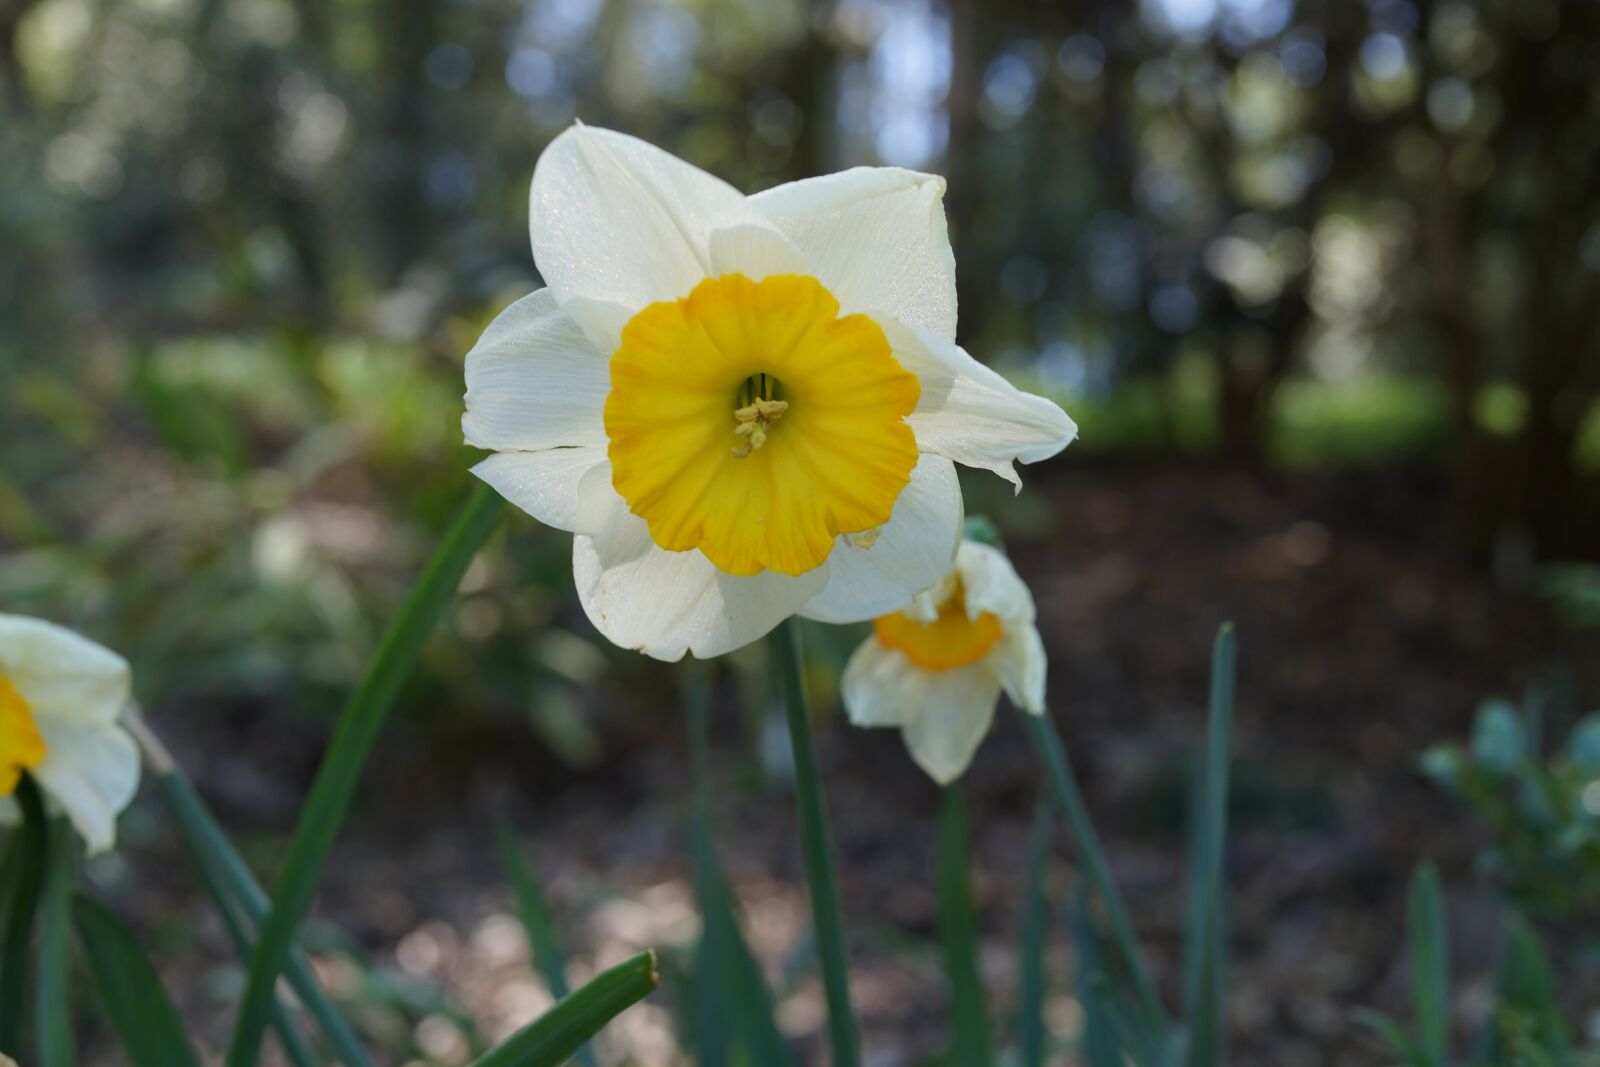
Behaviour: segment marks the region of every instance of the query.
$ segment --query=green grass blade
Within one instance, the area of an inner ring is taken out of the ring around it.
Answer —
[[[1186,1062],[1190,1067],[1217,1067],[1225,1061],[1226,867],[1225,851],[1227,830],[1230,751],[1236,675],[1236,647],[1234,627],[1227,623],[1218,631],[1213,650],[1208,725],[1204,757],[1199,779],[1199,807],[1190,878],[1200,891],[1190,894],[1192,909],[1187,921],[1196,935],[1191,944],[1194,950],[1186,968],[1188,980],[1188,1038]]]
[[[742,933],[732,891],[718,863],[712,822],[711,769],[707,672],[703,664],[691,662],[687,668],[687,702],[693,787],[691,842],[696,872],[697,895],[706,931],[700,953],[706,957],[701,978],[702,1038],[708,1036],[713,1055],[727,1044],[727,1014],[706,996],[710,992],[732,1004],[732,1024],[751,1061],[764,1067],[797,1067],[794,1054],[778,1025],[773,997],[759,965]],[[708,1067],[703,1049],[701,1067]]]
[[[937,855],[937,887],[939,926],[944,947],[951,998],[953,1048],[947,1062],[953,1067],[985,1067],[989,1059],[989,1027],[985,1005],[985,993],[977,961],[978,940],[975,911],[971,894],[968,815],[964,793],[958,782],[942,789]]]
[[[73,921],[93,974],[102,1003],[134,1067],[198,1067],[198,1061],[186,1037],[178,1015],[160,983],[157,974],[134,939],[105,908],[82,894],[75,896],[72,905]]]
[[[258,927],[268,911],[268,896],[182,772],[173,768],[155,775],[157,789],[174,822],[206,890],[226,922],[236,906],[243,921],[240,929]],[[290,953],[283,975],[303,1007],[316,1023],[334,1056],[347,1067],[374,1067],[352,1029],[322,989],[305,954],[296,946]],[[137,735],[147,733],[148,727],[137,721],[131,725]],[[250,959],[248,944],[242,952],[242,959]],[[141,736],[141,744],[148,748],[148,738]]]
[[[777,664],[793,757],[803,859],[810,893],[818,955],[828,1010],[828,1025],[833,1067],[859,1067],[858,1035],[849,991],[847,954],[833,861],[833,851],[802,680],[802,659],[797,621],[789,618],[774,631],[770,644]]]
[[[1054,829],[1051,804],[1048,797],[1041,796],[1036,808],[1026,862],[1024,913],[1020,959],[1017,1029],[1018,1067],[1043,1067],[1046,1054],[1045,1004],[1048,988],[1046,965],[1050,910],[1045,884]]]
[[[1142,1013],[1148,1020],[1148,1026],[1164,1045],[1169,1039],[1170,1025],[1153,982],[1141,956],[1129,913],[1119,891],[1070,766],[1064,745],[1049,716],[1021,713],[1025,731],[1044,769],[1055,798],[1066,817],[1084,869],[1110,920],[1120,962],[1134,986]]]
[[[1521,1023],[1524,1050],[1532,1051],[1535,1047],[1551,1056],[1555,1062],[1566,1063],[1571,1058],[1572,1035],[1563,1016],[1558,981],[1544,944],[1530,924],[1519,914],[1512,912],[1507,915],[1500,973],[1498,978],[1501,1012],[1515,1015]]]
[[[46,878],[38,917],[39,943],[35,990],[35,1040],[39,1067],[72,1067],[75,1061],[69,980],[71,960],[71,891],[74,869],[73,830],[63,818],[51,822]]]
[[[1381,1013],[1365,1009],[1358,1009],[1354,1015],[1355,1020],[1370,1029],[1384,1041],[1390,1053],[1408,1067],[1429,1067],[1433,1062],[1423,1050],[1420,1044],[1393,1019]]]
[[[1445,1067],[1448,1047],[1449,1015],[1449,934],[1438,873],[1431,864],[1423,863],[1414,873],[1407,894],[1407,931],[1412,978],[1417,1044],[1426,1061],[1434,1067]]]
[[[299,820],[252,956],[239,1016],[227,1059],[228,1067],[254,1067],[270,1016],[275,984],[290,955],[297,926],[310,905],[322,867],[342,825],[370,750],[405,680],[410,676],[422,644],[454,597],[461,578],[476,553],[497,526],[504,509],[503,499],[485,485],[474,490],[422,573],[402,609],[385,634],[362,679],[343,712]]]
[[[569,995],[570,987],[565,973],[566,961],[557,939],[554,920],[544,895],[520,849],[514,833],[508,824],[501,822],[496,828],[496,839],[502,867],[511,883],[518,907],[518,912],[528,939],[534,962],[544,977],[553,997],[559,1001]],[[586,1045],[578,1049],[577,1058],[584,1067],[597,1067],[593,1049]]]
[[[1106,963],[1098,932],[1094,929],[1087,893],[1080,892],[1076,897],[1073,908],[1073,935],[1077,966],[1077,993],[1084,1012],[1080,1052],[1086,1067],[1123,1067],[1123,1058],[1109,996],[1102,980]]]
[[[473,1061],[471,1067],[555,1067],[572,1057],[575,1051],[618,1015],[653,991],[659,983],[654,953],[646,952],[607,970],[557,1004],[537,1020],[520,1030],[500,1046]]]
[[[41,794],[31,778],[24,774],[15,795],[23,813],[23,824],[16,834],[7,895],[9,904],[5,918],[4,939],[0,943],[0,1051],[21,1060],[21,1036],[30,949],[39,900],[46,876],[48,845],[48,827]]]

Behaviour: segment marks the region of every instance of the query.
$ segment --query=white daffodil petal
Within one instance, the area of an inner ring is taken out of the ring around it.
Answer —
[[[739,225],[718,229],[711,234],[709,245],[713,275],[734,273],[741,274],[756,282],[770,275],[807,273],[805,258],[780,232],[765,226]]]
[[[965,771],[980,743],[991,727],[1001,687],[993,673],[981,664],[939,672],[917,671],[915,677],[918,684],[908,685],[903,698],[920,709],[902,728],[903,737],[914,760],[939,784],[949,784]]]
[[[653,302],[680,298],[711,273],[709,235],[718,228],[743,224],[772,227],[733,186],[641,140],[609,130],[577,125],[563,132],[540,154],[530,191],[530,232],[536,266],[563,307],[575,298],[614,304],[636,311]]]
[[[922,394],[916,411],[906,420],[915,432],[919,447],[967,465],[991,470],[1021,488],[1012,462],[1035,463],[1058,453],[1077,436],[1077,426],[1054,401],[1019,390],[957,346],[927,330],[901,322],[882,322],[898,361],[921,380]]]
[[[953,464],[941,457],[924,453],[911,473],[910,481],[895,502],[891,517],[868,547],[845,536],[838,539],[828,559],[828,584],[801,612],[805,617],[833,623],[853,622],[873,618],[906,607],[912,597],[950,571],[961,536],[963,507],[959,483]]]
[[[974,541],[963,541],[957,554],[956,568],[960,575],[968,617],[975,618],[986,611],[1004,621],[1009,629],[1012,623],[1029,624],[1035,619],[1035,606],[1031,593],[1006,556],[994,547]]]
[[[548,289],[542,289],[513,303],[491,323],[465,358],[466,410],[461,423],[467,444],[486,449],[526,451],[576,445],[605,444],[603,409],[610,386],[608,359],[591,344],[578,324],[560,308]]]
[[[675,552],[664,551],[651,540],[646,522],[628,512],[618,496],[608,505],[598,488],[590,488],[601,476],[592,472],[581,491],[580,526],[588,526],[598,509],[609,507],[610,515],[594,536],[580,534],[574,538],[573,569],[580,602],[597,629],[612,643],[664,660],[677,661],[688,651],[701,658],[715,657],[758,639],[795,612],[827,583],[827,566],[793,577],[767,571],[751,576],[736,576],[720,571],[699,551]]]
[[[569,531],[578,529],[580,481],[590,470],[606,462],[605,446],[566,447],[530,452],[502,452],[489,456],[472,468],[472,473],[488,484],[509,501],[546,525]]]
[[[80,723],[40,717],[36,722],[48,748],[45,759],[30,771],[46,795],[64,810],[91,855],[109,848],[114,843],[116,818],[136,794],[139,777],[139,753],[134,740],[118,725],[87,726]]]
[[[940,177],[894,168],[857,168],[843,172],[782,185],[751,197],[749,202],[770,217],[801,251],[811,272],[839,299],[844,312],[880,312],[927,329],[945,339],[954,339],[957,314],[954,261],[942,201],[946,183]]]
[[[1008,696],[1017,707],[1034,714],[1042,714],[1045,709],[1045,694],[1047,670],[1047,655],[1038,629],[1032,624],[1006,625],[1002,638],[984,660],[998,677]]]
[[[863,727],[903,726],[919,709],[907,699],[908,676],[919,671],[904,655],[883,645],[873,636],[864,641],[853,653],[841,677],[841,696],[851,723]]]
[[[46,621],[22,616],[0,614],[0,675],[8,679],[27,703],[35,720],[51,719],[94,726],[116,722],[130,695],[130,669],[123,657],[69,630]]]

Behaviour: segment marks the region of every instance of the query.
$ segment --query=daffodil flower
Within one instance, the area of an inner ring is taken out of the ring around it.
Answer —
[[[139,754],[134,741],[118,722],[130,698],[129,668],[123,657],[62,627],[34,618],[0,614],[0,822],[17,822],[20,812],[14,796],[24,773],[32,777],[52,806],[64,811],[91,854],[114,845],[116,817],[134,797],[139,779]]]
[[[535,261],[548,286],[519,301],[492,323],[467,358],[465,440],[496,453],[473,468],[477,475],[536,519],[574,533],[574,571],[581,603],[596,627],[613,642],[665,659],[717,655],[752,641],[795,613],[829,622],[859,621],[897,609],[952,566],[964,512],[954,462],[987,468],[1020,485],[1012,464],[1053,456],[1075,436],[1075,425],[1055,403],[1016,389],[955,345],[954,263],[942,207],[943,179],[896,168],[862,168],[789,184],[751,196],[635,138],[579,125],[559,136],[540,157],[531,186],[530,227]]]
[[[949,784],[964,772],[991,725],[1002,689],[1019,708],[1034,714],[1043,714],[1047,656],[1036,626],[1033,598],[1007,558],[994,547],[968,540],[960,545],[954,571],[916,598],[907,610],[874,619],[874,633],[853,654],[842,677],[842,696],[852,722],[863,727],[898,726],[913,758],[939,784]]]

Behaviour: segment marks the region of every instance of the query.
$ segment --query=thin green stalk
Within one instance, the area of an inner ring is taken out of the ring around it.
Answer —
[[[192,786],[142,719],[134,718],[127,723],[146,754],[159,793],[173,820],[208,893],[225,919],[235,905],[251,927],[259,927],[269,907],[267,895]],[[374,1067],[353,1030],[322,989],[304,952],[295,946],[284,969],[284,976],[303,1007],[317,1024],[335,1057],[347,1067]],[[248,944],[241,959],[250,959]]]
[[[1167,1044],[1170,1024],[1155,987],[1141,957],[1130,916],[1120,894],[1069,763],[1065,748],[1049,716],[1023,713],[1021,717],[1027,735],[1043,765],[1058,803],[1066,816],[1086,872],[1110,919],[1117,950],[1137,993],[1143,1013],[1148,1017],[1148,1025],[1156,1030],[1163,1045]]]
[[[64,818],[51,819],[47,873],[39,915],[40,941],[35,984],[35,1038],[39,1067],[72,1067],[75,1061],[69,985],[71,929],[70,896],[74,864],[73,830]]]
[[[402,609],[385,634],[360,683],[343,712],[296,827],[281,875],[275,885],[270,910],[260,929],[227,1062],[228,1067],[254,1067],[270,1015],[275,984],[291,953],[296,929],[310,905],[322,867],[338,835],[367,758],[388,713],[416,663],[421,646],[454,597],[459,581],[477,552],[497,526],[504,509],[503,499],[487,486],[477,487],[422,573]]]
[[[20,1059],[22,1052],[20,1045],[29,954],[35,918],[48,864],[48,826],[41,795],[33,779],[24,773],[15,795],[23,813],[23,825],[16,835],[16,856],[10,891],[10,903],[0,947],[0,1052]]]
[[[970,885],[969,822],[964,792],[958,782],[945,787],[942,792],[937,855],[937,883],[941,937],[945,948],[954,1035],[953,1049],[949,1061],[952,1067],[985,1067],[989,1060],[989,1028],[985,1006],[985,993],[977,962],[977,931]]]
[[[177,1013],[165,991],[156,972],[136,940],[106,908],[81,893],[74,896],[72,909],[75,928],[100,995],[102,1006],[119,1035],[129,1062],[135,1067],[198,1067],[199,1063]]]
[[[1019,982],[1017,1030],[1019,1067],[1043,1067],[1046,1055],[1046,1031],[1044,1019],[1044,1003],[1047,995],[1046,952],[1049,934],[1049,905],[1045,885],[1054,826],[1051,803],[1047,795],[1041,795],[1037,804],[1027,854],[1023,933]]]
[[[496,1048],[473,1061],[471,1067],[556,1067],[571,1058],[576,1050],[619,1014],[653,991],[660,982],[654,952],[646,952],[605,971]]]
[[[1225,1062],[1226,893],[1225,849],[1227,826],[1231,736],[1235,685],[1235,634],[1231,623],[1220,628],[1214,643],[1205,753],[1198,776],[1192,863],[1189,926],[1191,933],[1190,958],[1186,961],[1187,1067],[1214,1067]]]
[[[770,644],[779,670],[786,719],[791,742],[803,857],[811,898],[817,948],[828,1009],[828,1024],[833,1067],[857,1067],[859,1060],[857,1030],[849,995],[848,966],[841,912],[832,857],[833,851],[803,686],[800,638],[796,620],[788,619],[775,630]]]

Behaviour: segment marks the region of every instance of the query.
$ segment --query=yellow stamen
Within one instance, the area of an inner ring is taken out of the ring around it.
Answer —
[[[7,796],[14,792],[20,781],[22,773],[35,767],[45,759],[48,748],[34,720],[31,707],[6,677],[0,675],[0,796]]]

